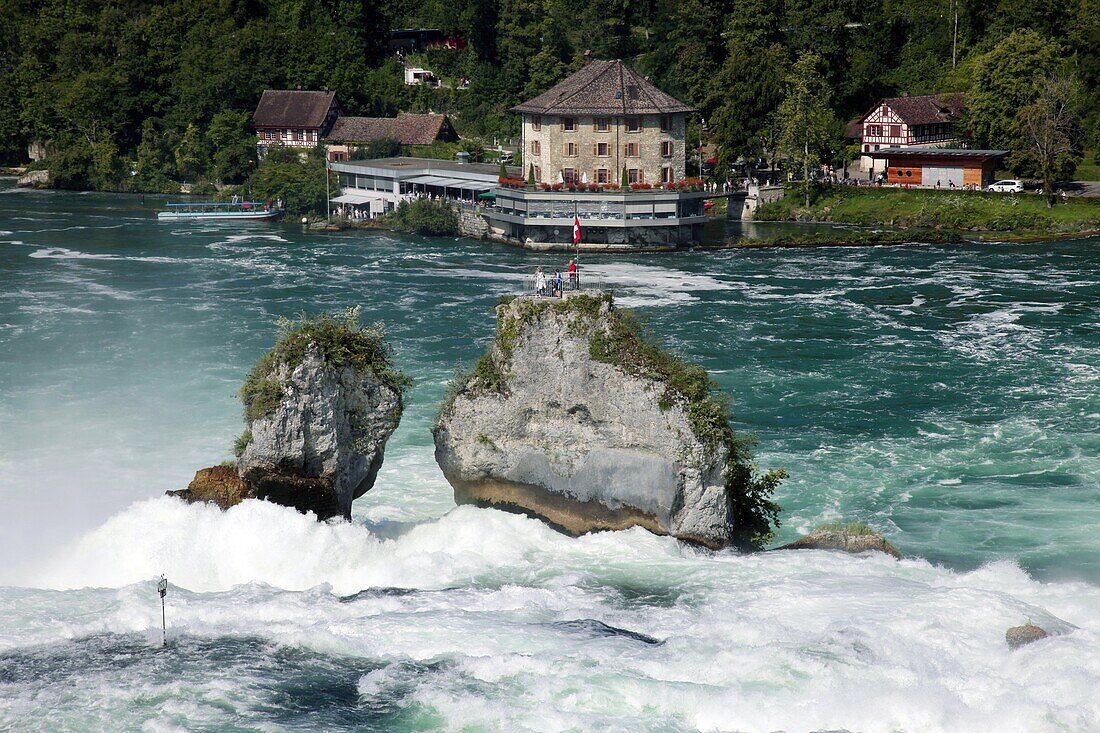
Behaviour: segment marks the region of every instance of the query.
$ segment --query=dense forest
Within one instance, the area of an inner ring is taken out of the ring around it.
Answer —
[[[1095,148],[1100,70],[1100,0],[391,0],[0,0],[0,161],[25,162],[28,143],[44,144],[56,186],[161,190],[170,180],[240,182],[253,174],[255,164],[249,116],[264,88],[334,89],[346,114],[391,115],[402,110],[448,112],[463,136],[495,137],[515,134],[519,121],[506,109],[555,83],[581,64],[586,48],[600,58],[623,58],[664,89],[699,108],[707,138],[718,146],[722,163],[769,154],[781,143],[784,121],[776,112],[793,104],[792,77],[805,76],[826,131],[813,142],[828,160],[843,154],[840,124],[867,110],[880,96],[965,91],[969,109],[965,123],[974,145],[1019,148],[1026,121],[1020,112],[1042,94],[1044,77],[1061,79],[1077,134],[1059,172],[1070,170],[1084,147]],[[386,43],[391,28],[434,27],[468,40],[466,49],[425,51],[416,59],[445,79],[468,79],[468,89],[408,87]],[[1018,154],[1012,163],[1034,172],[1036,162]],[[702,131],[694,121],[691,140]]]

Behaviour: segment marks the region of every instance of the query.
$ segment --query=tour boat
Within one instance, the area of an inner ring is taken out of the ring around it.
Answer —
[[[233,201],[231,202],[172,203],[166,203],[167,210],[158,212],[157,219],[163,221],[202,220],[245,220],[254,221],[275,219],[281,211],[264,203],[245,201]]]

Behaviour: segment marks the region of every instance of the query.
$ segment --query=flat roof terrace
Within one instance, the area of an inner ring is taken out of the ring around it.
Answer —
[[[332,162],[329,167],[334,170],[346,172],[388,176],[398,180],[405,180],[420,176],[430,176],[468,180],[488,180],[496,184],[499,178],[499,165],[479,163],[461,163],[457,161],[449,160],[407,157],[375,159]],[[510,167],[506,169],[509,176],[519,178],[523,172],[517,167]]]

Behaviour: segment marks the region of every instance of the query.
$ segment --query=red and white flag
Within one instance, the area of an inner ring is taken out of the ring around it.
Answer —
[[[581,229],[578,215],[575,215],[574,223],[573,228],[573,243],[575,246],[580,242],[581,238]]]

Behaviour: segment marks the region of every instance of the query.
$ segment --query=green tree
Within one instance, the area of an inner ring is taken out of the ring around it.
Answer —
[[[265,159],[258,167],[251,181],[253,195],[260,200],[282,199],[285,210],[293,215],[312,214],[322,215],[326,213],[326,170],[322,151],[313,151],[303,156],[296,151],[275,146],[269,150]],[[334,176],[329,182],[329,191],[339,185]]]
[[[1034,102],[1020,110],[1019,123],[1023,138],[1029,145],[1028,152],[1034,157],[1035,165],[1043,180],[1043,190],[1049,208],[1054,204],[1053,182],[1057,178],[1069,178],[1082,154],[1080,143],[1082,137],[1079,117],[1076,107],[1078,93],[1076,81],[1067,74],[1052,74],[1042,77],[1037,83],[1037,92]]]
[[[205,156],[202,143],[202,137],[196,125],[192,123],[187,126],[183,135],[175,147],[173,152],[177,171],[180,177],[186,180],[196,180],[204,171]]]
[[[256,161],[256,137],[250,126],[250,113],[224,110],[214,115],[205,134],[206,146],[211,152],[211,174],[218,180],[224,183],[241,183],[253,172]]]
[[[775,114],[779,151],[802,168],[805,206],[810,206],[810,170],[822,161],[824,153],[831,142],[832,133],[836,128],[836,119],[828,105],[827,88],[819,70],[821,59],[815,53],[807,52],[798,58],[786,80],[786,90],[785,97]]]
[[[966,96],[966,114],[965,125],[978,147],[1007,149],[1015,151],[1007,163],[1012,170],[1021,172],[1030,168],[1027,156],[1018,154],[1027,147],[1020,124],[1019,111],[1033,102],[1037,96],[1039,79],[1055,70],[1061,58],[1061,48],[1059,44],[1029,29],[1014,32],[987,52],[974,60],[974,81]]]
[[[787,69],[787,52],[777,43],[755,50],[739,41],[730,45],[730,55],[719,73],[716,86],[720,100],[710,120],[713,137],[718,149],[719,171],[726,172],[739,157],[754,157],[764,152],[764,146],[771,113],[781,102],[784,89],[783,82]],[[745,63],[748,57],[753,59],[751,63]]]

